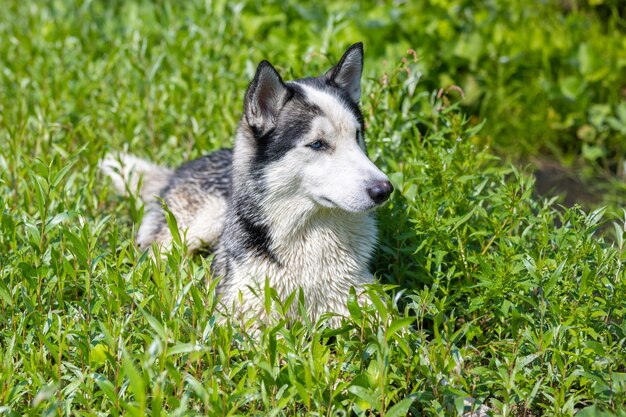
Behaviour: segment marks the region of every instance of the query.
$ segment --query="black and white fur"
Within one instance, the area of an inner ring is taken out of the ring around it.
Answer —
[[[261,62],[245,95],[244,114],[238,127],[233,150],[220,150],[188,163],[173,171],[127,155],[110,155],[102,161],[101,168],[110,176],[120,191],[137,189],[141,178],[140,196],[147,201],[148,209],[138,233],[137,242],[141,248],[147,248],[154,242],[167,246],[172,239],[159,203],[153,196],[162,197],[175,217],[192,251],[204,246],[214,249],[213,275],[223,277],[217,286],[222,302],[249,317],[264,316],[263,290],[266,278],[283,299],[295,291],[302,290],[306,307],[313,320],[327,312],[346,314],[346,303],[350,288],[374,282],[368,267],[376,241],[376,226],[372,209],[386,201],[393,189],[386,176],[368,159],[365,146],[363,117],[359,108],[363,54],[362,43],[357,43],[347,50],[337,65],[322,76],[284,82],[269,61]]]

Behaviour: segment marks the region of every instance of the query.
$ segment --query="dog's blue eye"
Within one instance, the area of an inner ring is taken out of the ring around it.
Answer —
[[[309,147],[315,150],[320,150],[326,148],[326,144],[322,140],[318,140],[306,145]]]

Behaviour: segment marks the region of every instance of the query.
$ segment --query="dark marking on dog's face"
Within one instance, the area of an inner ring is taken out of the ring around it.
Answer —
[[[253,169],[263,167],[277,161],[289,152],[300,140],[302,133],[310,129],[312,120],[321,114],[321,110],[313,103],[307,100],[302,88],[295,84],[291,83],[284,86],[288,91],[289,98],[278,113],[273,123],[272,129],[265,133],[255,135],[255,145],[256,149],[253,165]]]

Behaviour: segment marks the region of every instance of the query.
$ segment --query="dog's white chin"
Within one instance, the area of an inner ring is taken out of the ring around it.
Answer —
[[[315,203],[319,206],[330,209],[339,209],[351,213],[362,213],[367,212],[378,207],[374,202],[355,205],[345,204],[339,204],[332,200],[326,197],[320,196],[315,196],[314,199]]]

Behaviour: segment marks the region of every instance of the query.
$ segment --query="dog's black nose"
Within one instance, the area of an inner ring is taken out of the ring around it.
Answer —
[[[382,203],[388,199],[393,190],[393,185],[387,180],[382,181],[376,181],[370,184],[370,185],[367,189],[367,193],[376,204]]]

